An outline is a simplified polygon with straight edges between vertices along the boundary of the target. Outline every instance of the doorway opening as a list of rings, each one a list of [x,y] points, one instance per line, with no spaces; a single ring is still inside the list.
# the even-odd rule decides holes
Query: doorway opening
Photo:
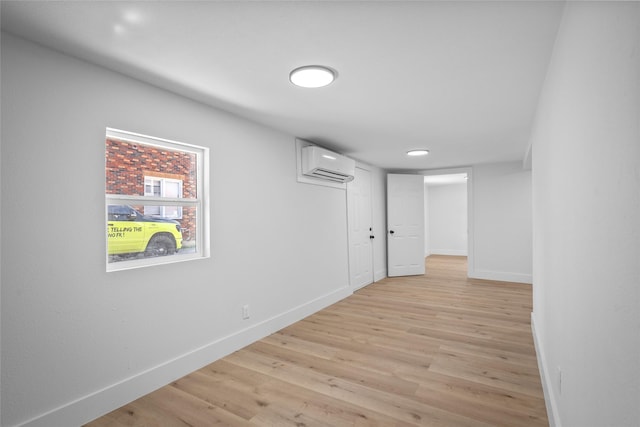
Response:
[[[473,270],[473,221],[472,168],[457,168],[455,169],[423,171],[425,186],[424,206],[425,218],[425,259],[430,256],[445,257],[451,256],[466,257],[467,275]]]

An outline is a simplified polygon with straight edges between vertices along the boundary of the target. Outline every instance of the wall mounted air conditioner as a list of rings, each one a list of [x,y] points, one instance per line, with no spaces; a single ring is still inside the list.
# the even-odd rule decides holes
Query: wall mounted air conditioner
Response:
[[[353,180],[355,172],[355,162],[354,160],[318,146],[311,145],[302,147],[302,173],[307,176],[341,183],[345,183]]]

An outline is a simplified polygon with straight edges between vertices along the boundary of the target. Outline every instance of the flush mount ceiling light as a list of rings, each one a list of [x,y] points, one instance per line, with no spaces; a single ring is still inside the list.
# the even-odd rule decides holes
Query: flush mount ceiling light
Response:
[[[326,86],[332,83],[336,77],[336,72],[328,67],[320,66],[305,66],[294,69],[290,74],[289,78],[292,83],[297,86],[307,88],[318,88]]]
[[[429,154],[429,150],[423,149],[414,149],[416,150],[411,150],[406,153],[409,156],[424,156]]]

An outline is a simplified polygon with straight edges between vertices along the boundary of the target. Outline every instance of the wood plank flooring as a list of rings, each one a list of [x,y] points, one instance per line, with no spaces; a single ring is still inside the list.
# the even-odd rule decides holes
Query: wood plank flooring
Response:
[[[90,427],[159,426],[419,426],[548,426],[546,412],[530,327],[531,285],[467,279],[465,257],[430,256],[427,260],[427,275],[385,279],[362,289],[344,300],[102,417],[86,425]]]

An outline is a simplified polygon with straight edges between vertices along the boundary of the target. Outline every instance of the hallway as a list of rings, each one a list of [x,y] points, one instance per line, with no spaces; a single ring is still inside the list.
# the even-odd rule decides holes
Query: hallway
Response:
[[[426,259],[427,275],[384,279],[360,290],[344,300],[131,403],[90,423],[89,427],[158,425],[167,426],[209,426],[214,424],[236,426],[369,426],[373,425],[504,426],[544,426],[548,424],[530,327],[531,285],[466,279],[466,257],[432,256]]]

